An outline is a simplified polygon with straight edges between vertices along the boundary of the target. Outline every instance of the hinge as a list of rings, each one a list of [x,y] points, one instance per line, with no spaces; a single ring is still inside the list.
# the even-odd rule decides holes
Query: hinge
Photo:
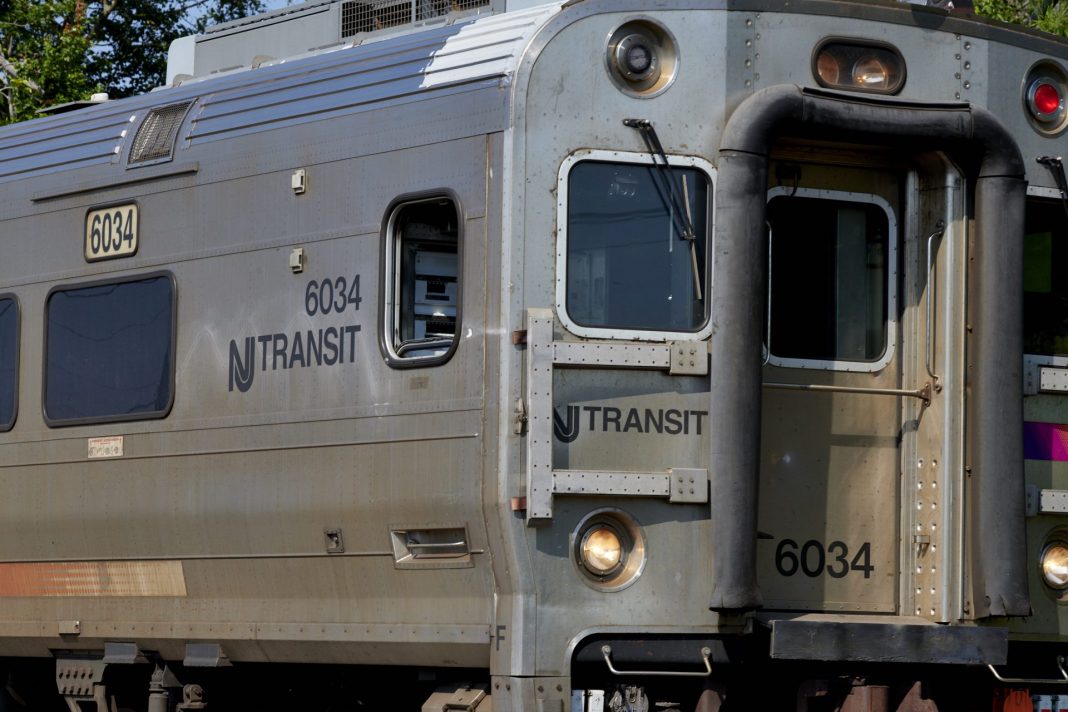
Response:
[[[513,414],[514,415],[513,434],[518,435],[522,435],[528,418],[525,405],[525,401],[521,398],[516,398]]]

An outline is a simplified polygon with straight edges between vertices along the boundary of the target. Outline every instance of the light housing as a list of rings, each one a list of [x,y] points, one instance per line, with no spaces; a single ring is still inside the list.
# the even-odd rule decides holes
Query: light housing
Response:
[[[1060,134],[1068,124],[1068,107],[1065,102],[1068,97],[1068,75],[1060,65],[1051,61],[1044,60],[1034,65],[1026,75],[1023,87],[1023,101],[1026,115],[1033,128],[1043,135],[1052,136]]]
[[[590,512],[577,525],[571,536],[572,560],[581,579],[589,586],[603,592],[619,591],[631,585],[642,573],[646,560],[645,537],[638,522],[627,513],[613,508],[605,508]]]
[[[829,38],[822,41],[813,52],[812,70],[815,80],[823,87],[842,90],[886,94],[896,94],[903,88],[906,76],[905,62],[899,51],[890,44],[875,41],[837,38]]]
[[[601,521],[588,529],[583,535],[579,550],[580,562],[585,568],[595,575],[603,577],[611,575],[621,567],[625,560],[625,553],[621,536],[614,526]]]
[[[1039,559],[1040,574],[1044,584],[1055,591],[1064,591],[1068,586],[1068,543],[1059,539],[1053,539],[1048,542],[1043,549]]]
[[[609,75],[615,85],[626,94],[639,98],[647,98],[661,94],[674,80],[678,66],[678,49],[674,37],[659,23],[646,19],[638,19],[625,23],[612,32],[608,39],[605,51],[606,66]]]

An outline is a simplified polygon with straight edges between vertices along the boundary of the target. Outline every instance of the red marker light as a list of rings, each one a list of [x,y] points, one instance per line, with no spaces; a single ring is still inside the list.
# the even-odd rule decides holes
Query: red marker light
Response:
[[[1039,114],[1044,115],[1052,114],[1060,108],[1062,100],[1058,88],[1048,82],[1042,82],[1035,88],[1033,96],[1033,103],[1035,108]]]
[[[1025,79],[1023,97],[1023,109],[1033,128],[1045,137],[1052,137],[1062,134],[1068,127],[1068,74],[1060,63],[1049,60],[1043,60],[1031,67]]]

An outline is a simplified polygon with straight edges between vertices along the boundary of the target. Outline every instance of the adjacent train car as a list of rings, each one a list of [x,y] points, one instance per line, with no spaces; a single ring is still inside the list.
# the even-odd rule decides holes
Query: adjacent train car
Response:
[[[0,129],[0,664],[6,677],[0,709],[51,710],[394,709],[563,712],[1054,709],[1068,642],[1068,189],[1060,156],[1068,123],[1068,43],[927,6],[809,0],[571,0],[567,2],[316,0],[177,41],[166,88]]]

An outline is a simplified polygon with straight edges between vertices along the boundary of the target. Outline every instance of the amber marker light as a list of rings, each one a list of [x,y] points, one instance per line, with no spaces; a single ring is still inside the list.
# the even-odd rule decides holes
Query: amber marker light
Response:
[[[905,63],[898,50],[889,44],[869,41],[846,39],[828,39],[819,44],[814,52],[812,66],[814,78],[823,87],[847,91],[858,91],[888,94],[894,94],[900,91],[905,82]]]

